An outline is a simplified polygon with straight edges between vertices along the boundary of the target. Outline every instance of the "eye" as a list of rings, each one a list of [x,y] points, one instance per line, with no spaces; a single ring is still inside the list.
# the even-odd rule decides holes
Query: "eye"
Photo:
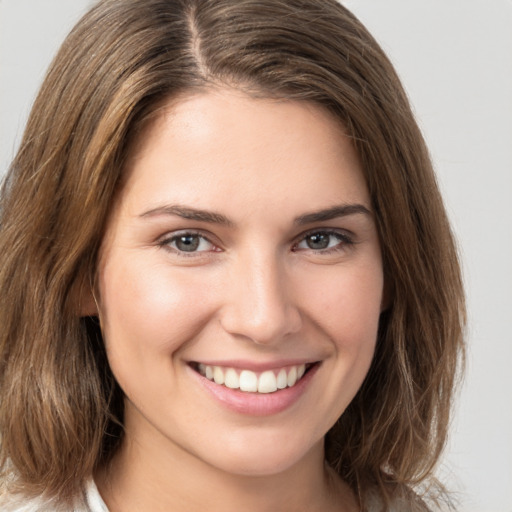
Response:
[[[167,238],[159,244],[178,253],[194,253],[216,251],[217,247],[205,237],[197,233],[186,232],[182,232]]]
[[[341,250],[344,245],[351,245],[353,242],[349,236],[340,232],[334,231],[316,231],[307,233],[294,247],[293,250],[309,250],[321,252],[324,251],[330,252],[332,250]]]

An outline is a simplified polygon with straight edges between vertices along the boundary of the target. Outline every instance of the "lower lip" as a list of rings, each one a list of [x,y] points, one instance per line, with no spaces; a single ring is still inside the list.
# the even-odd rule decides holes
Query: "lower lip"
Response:
[[[243,392],[237,389],[230,389],[225,386],[216,384],[189,367],[195,377],[207,392],[209,392],[213,398],[223,406],[235,412],[247,415],[260,416],[266,416],[279,413],[287,409],[296,403],[305,392],[309,384],[316,373],[320,364],[317,363],[309,369],[307,373],[293,386],[271,393],[264,394],[260,393]]]

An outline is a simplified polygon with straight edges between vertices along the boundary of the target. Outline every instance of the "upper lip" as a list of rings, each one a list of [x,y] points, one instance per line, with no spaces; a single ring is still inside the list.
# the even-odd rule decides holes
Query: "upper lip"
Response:
[[[301,358],[299,359],[295,358],[293,359],[284,359],[262,362],[251,360],[243,360],[239,359],[233,360],[204,360],[190,361],[190,364],[202,364],[208,366],[216,366],[228,368],[233,368],[242,370],[244,369],[256,372],[263,372],[269,370],[277,369],[290,366],[299,366],[303,364],[307,365],[319,362],[317,359],[311,358],[307,359]]]

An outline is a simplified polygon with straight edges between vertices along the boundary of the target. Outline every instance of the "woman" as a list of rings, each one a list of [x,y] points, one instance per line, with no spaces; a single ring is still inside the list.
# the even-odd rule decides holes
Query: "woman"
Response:
[[[235,510],[426,510],[435,466],[445,441],[451,399],[462,344],[463,296],[455,248],[424,143],[396,74],[379,47],[354,16],[334,1],[106,0],[94,7],[67,38],[54,62],[34,106],[19,153],[11,167],[2,192],[0,290],[1,302],[1,448],[6,510]]]

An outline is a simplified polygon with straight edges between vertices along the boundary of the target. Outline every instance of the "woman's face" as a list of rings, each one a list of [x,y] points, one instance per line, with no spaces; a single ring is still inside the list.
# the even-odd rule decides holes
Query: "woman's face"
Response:
[[[189,458],[232,473],[258,475],[280,472],[312,456],[322,456],[324,436],[356,394],[370,366],[375,346],[383,293],[382,259],[367,189],[356,153],[338,123],[319,107],[306,103],[251,98],[240,92],[221,89],[184,97],[171,103],[144,131],[132,149],[127,166],[127,180],[109,220],[101,252],[99,271],[99,312],[110,365],[126,396],[126,439],[136,439],[143,451]]]

